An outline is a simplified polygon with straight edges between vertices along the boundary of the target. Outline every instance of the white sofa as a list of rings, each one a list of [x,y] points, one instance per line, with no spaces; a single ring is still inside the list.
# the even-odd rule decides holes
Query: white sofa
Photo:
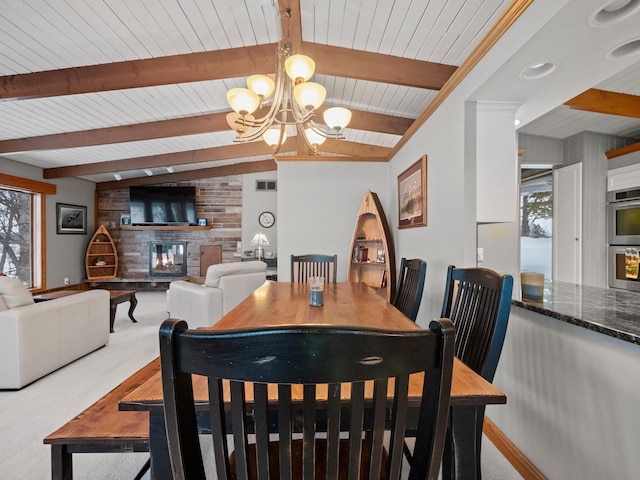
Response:
[[[18,389],[75,360],[107,344],[109,340],[109,293],[104,290],[92,290],[60,298],[38,303],[29,302],[21,306],[14,306],[0,294],[0,326],[2,330],[0,337],[0,389]]]
[[[174,281],[170,283],[167,297],[168,301],[168,311],[171,317],[185,320],[190,328],[207,327],[214,324],[255,290],[266,282],[266,263],[261,261],[252,261],[248,262],[236,262],[211,265],[207,270],[204,286],[185,280]]]

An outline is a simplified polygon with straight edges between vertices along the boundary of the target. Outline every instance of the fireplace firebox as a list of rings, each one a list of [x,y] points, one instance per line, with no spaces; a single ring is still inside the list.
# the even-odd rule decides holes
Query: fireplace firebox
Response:
[[[157,242],[153,241],[149,243],[149,272],[150,276],[187,276],[187,261],[186,242]]]

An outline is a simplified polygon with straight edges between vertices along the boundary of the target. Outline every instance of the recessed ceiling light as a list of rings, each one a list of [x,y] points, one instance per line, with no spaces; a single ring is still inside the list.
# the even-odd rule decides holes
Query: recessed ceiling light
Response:
[[[556,68],[556,64],[548,62],[544,62],[542,63],[537,63],[530,66],[521,71],[520,78],[526,80],[532,80],[541,78],[546,76],[553,72]]]
[[[148,176],[152,176],[153,174],[153,172],[149,169],[145,169],[144,171]]]
[[[622,59],[630,57],[634,55],[640,54],[640,38],[636,38],[638,39],[631,40],[614,48],[608,52],[604,57],[608,60],[615,60]]]
[[[627,19],[640,11],[640,0],[609,0],[607,3],[592,13],[589,19],[589,24],[595,27],[604,27],[613,25]]]
[[[514,121],[515,126],[517,126],[522,122],[518,119],[515,119],[515,123]]]
[[[174,173],[174,170],[172,166],[167,166],[166,168],[168,173]]]
[[[117,173],[113,173],[114,177],[117,181],[120,181],[122,178],[121,174]]]

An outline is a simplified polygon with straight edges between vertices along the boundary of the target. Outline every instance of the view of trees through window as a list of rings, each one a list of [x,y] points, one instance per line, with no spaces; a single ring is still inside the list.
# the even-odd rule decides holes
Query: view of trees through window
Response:
[[[520,218],[521,256],[521,271],[543,273],[547,279],[551,279],[552,245],[552,216],[553,212],[552,179],[550,174],[541,178],[522,183],[521,190],[521,214]]]
[[[31,194],[7,189],[0,189],[0,271],[6,275],[17,277],[28,286],[32,286],[31,269],[31,198]]]

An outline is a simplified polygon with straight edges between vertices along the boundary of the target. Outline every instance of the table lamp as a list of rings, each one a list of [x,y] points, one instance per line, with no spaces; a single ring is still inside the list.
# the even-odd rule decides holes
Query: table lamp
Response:
[[[251,241],[250,244],[255,246],[256,244],[258,247],[258,260],[261,260],[262,256],[262,247],[265,246],[270,246],[270,244],[265,234],[264,234],[260,232],[260,233],[255,234],[255,235]]]

